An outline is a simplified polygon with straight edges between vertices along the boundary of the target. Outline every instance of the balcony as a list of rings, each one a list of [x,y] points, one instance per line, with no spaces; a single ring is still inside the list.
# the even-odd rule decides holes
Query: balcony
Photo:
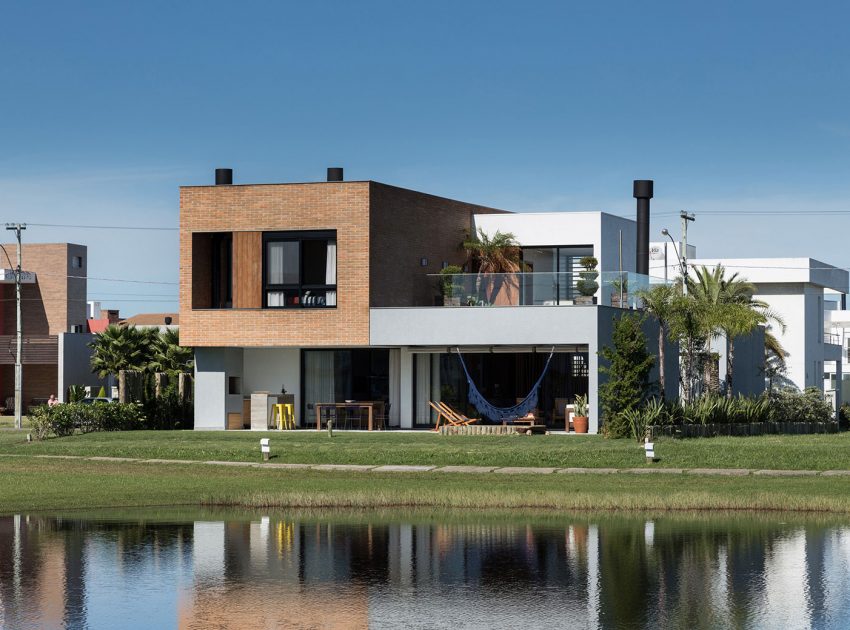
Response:
[[[22,350],[21,363],[25,365],[32,364],[56,364],[58,360],[58,337],[54,335],[26,336],[22,339]],[[14,365],[16,357],[16,335],[0,335],[0,365]]]
[[[630,272],[598,272],[591,275],[586,272],[563,273],[541,272],[518,272],[514,273],[475,274],[429,274],[424,278],[433,288],[434,300],[433,305],[447,307],[562,306],[575,306],[600,305],[627,309],[640,308],[639,292],[657,284],[663,284],[665,280]]]

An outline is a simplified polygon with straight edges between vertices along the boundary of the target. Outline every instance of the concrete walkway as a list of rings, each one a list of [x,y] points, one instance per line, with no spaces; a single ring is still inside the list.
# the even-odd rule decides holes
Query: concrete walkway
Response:
[[[564,474],[568,475],[605,474],[643,474],[730,476],[808,477],[814,476],[833,477],[850,476],[850,470],[833,470],[821,471],[807,470],[695,468],[691,469],[654,467],[630,468],[579,468],[470,466],[396,465],[315,464],[197,460],[153,459],[93,456],[0,454],[0,457],[29,457],[49,459],[78,460],[115,463],[125,462],[155,464],[205,465],[272,469],[281,470],[304,470],[393,473],[423,473],[436,472],[452,474],[488,474],[492,473],[512,475],[535,474]]]

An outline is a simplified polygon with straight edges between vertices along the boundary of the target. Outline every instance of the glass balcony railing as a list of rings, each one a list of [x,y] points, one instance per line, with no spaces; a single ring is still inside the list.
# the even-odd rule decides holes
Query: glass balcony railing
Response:
[[[518,272],[514,273],[475,274],[428,274],[427,278],[437,292],[436,304],[444,306],[563,306],[596,304],[621,308],[640,308],[639,291],[666,282],[662,279],[629,272],[578,272],[572,273]]]

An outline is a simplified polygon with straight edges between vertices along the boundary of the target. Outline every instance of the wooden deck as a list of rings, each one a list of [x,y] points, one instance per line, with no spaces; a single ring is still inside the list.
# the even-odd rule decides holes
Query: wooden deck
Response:
[[[539,424],[531,425],[527,424],[513,425],[487,425],[473,424],[465,426],[441,426],[439,430],[440,434],[445,435],[499,435],[522,434],[545,434],[549,431],[545,425]]]

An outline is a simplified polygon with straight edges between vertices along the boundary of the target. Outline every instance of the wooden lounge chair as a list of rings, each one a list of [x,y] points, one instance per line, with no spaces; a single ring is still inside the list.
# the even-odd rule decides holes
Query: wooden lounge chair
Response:
[[[429,400],[429,405],[433,410],[437,412],[437,421],[434,428],[430,430],[435,432],[439,431],[440,426],[444,417],[449,422],[450,416],[446,415],[442,408],[433,402]]]
[[[436,403],[429,401],[429,405],[437,412],[437,423],[432,431],[439,431],[441,420],[446,420],[443,424],[447,424],[453,426],[466,426],[478,421],[478,419],[471,419],[464,415],[457,412],[441,401]]]
[[[470,418],[450,407],[447,403],[441,401],[436,404],[441,407],[448,416],[454,420],[453,424],[457,426],[466,426],[478,422],[479,418]]]

